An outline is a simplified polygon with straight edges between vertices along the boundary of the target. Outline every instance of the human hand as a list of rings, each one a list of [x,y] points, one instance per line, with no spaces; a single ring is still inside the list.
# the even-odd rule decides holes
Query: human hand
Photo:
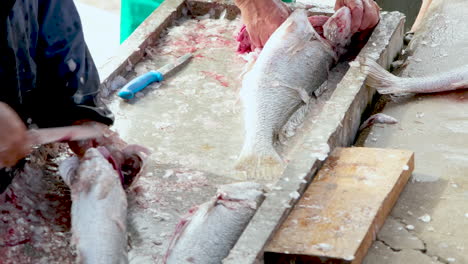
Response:
[[[32,150],[31,145],[28,139],[27,129],[24,123],[13,109],[5,103],[0,102],[0,168],[14,166],[20,160],[27,156]]]
[[[274,32],[289,16],[291,12],[287,5],[279,0],[235,0],[235,3],[241,11],[243,22],[246,26],[247,31],[252,45],[252,51],[256,48],[263,48],[269,38]]]
[[[117,133],[113,131],[106,125],[92,121],[86,120],[82,120],[74,123],[74,125],[87,125],[96,126],[104,131],[103,136],[95,139],[80,141],[69,141],[69,146],[74,153],[81,158],[86,152],[90,148],[104,147],[107,151],[107,157],[111,163],[121,176],[123,185],[126,188],[136,181],[141,174],[145,163],[146,158],[150,155],[150,151],[143,146],[135,145],[128,145]]]
[[[352,20],[351,29],[352,34],[360,31],[364,31],[370,29],[374,27],[378,24],[380,17],[380,8],[377,3],[373,0],[336,0],[335,7],[335,11],[339,9],[344,6],[347,6],[351,11]]]

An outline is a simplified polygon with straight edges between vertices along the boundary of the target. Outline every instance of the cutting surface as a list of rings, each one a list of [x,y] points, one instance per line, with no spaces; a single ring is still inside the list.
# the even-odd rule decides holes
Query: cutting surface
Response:
[[[299,255],[311,256],[309,263],[322,263],[318,257],[330,259],[331,263],[351,262],[355,260],[357,264],[362,259],[376,234],[409,178],[413,169],[414,163],[412,151],[384,149],[358,148],[340,148],[333,152],[295,207],[267,247],[266,252],[288,253],[292,257]],[[276,263],[267,259],[267,263]]]

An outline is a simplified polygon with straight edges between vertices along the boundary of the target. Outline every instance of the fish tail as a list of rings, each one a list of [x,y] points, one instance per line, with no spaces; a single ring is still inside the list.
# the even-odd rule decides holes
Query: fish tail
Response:
[[[373,59],[366,58],[361,62],[361,66],[364,66],[364,70],[368,75],[366,82],[367,85],[371,87],[376,89],[380,94],[402,94],[411,92],[407,88],[404,79],[399,77],[395,76],[386,70],[376,62]]]
[[[236,164],[235,169],[241,171],[245,172],[248,179],[261,180],[268,180],[270,181],[279,177],[282,169],[284,168],[284,162],[283,160],[274,148],[273,145],[269,145],[267,149],[260,151],[254,149],[250,149],[244,148]]]

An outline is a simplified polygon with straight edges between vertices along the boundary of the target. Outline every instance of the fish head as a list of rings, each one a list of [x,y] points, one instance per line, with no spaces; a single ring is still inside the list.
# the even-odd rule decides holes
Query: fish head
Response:
[[[146,163],[147,158],[150,154],[150,151],[146,148],[142,146],[136,145],[129,145],[121,150],[117,148],[111,146],[101,147],[103,146],[97,148],[103,157],[109,161],[109,162],[118,173],[120,177],[122,185],[125,189],[130,187],[140,177],[144,170]]]
[[[144,172],[146,168],[146,163],[148,156],[152,153],[148,149],[142,146],[138,145],[129,145],[122,150],[124,159],[122,164],[121,169],[123,176],[122,184],[125,189],[130,188],[138,179]]]
[[[77,193],[82,193],[80,192],[88,193],[95,185],[95,183],[100,181],[103,177],[107,177],[109,174],[106,172],[112,172],[113,165],[109,163],[107,158],[102,154],[101,150],[94,148],[89,148],[85,153],[83,157],[79,161],[75,160],[73,165],[73,160],[67,165],[66,163],[62,165],[63,167],[60,172],[62,177],[69,187]],[[75,165],[79,164],[77,169],[74,172],[71,168],[67,170],[66,166],[73,168],[72,166],[77,166]]]
[[[348,45],[352,36],[351,25],[352,20],[350,8],[344,6],[337,10],[333,16],[329,18],[325,24],[323,25],[323,29],[324,37],[331,43],[333,47],[338,48],[342,48]]]
[[[237,182],[239,183],[234,183],[220,186],[218,189],[216,197],[217,197],[218,202],[222,202],[228,207],[232,205],[246,205],[252,209],[256,209],[257,204],[264,198],[264,189],[262,185],[258,183],[252,182]]]
[[[311,25],[307,16],[307,14],[306,10],[302,9],[298,9],[291,13],[291,14],[285,22],[279,27],[277,31],[283,31],[285,35],[289,35],[292,33],[299,35],[310,32],[311,26]]]

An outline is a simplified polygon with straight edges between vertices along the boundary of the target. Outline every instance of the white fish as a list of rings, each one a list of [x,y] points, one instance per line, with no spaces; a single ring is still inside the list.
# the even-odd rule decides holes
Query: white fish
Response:
[[[350,12],[347,7],[342,7],[324,26],[325,37],[333,42],[325,40],[317,33],[311,25],[304,10],[296,10],[290,16],[272,35],[264,47],[253,67],[244,77],[240,95],[244,110],[244,128],[245,132],[244,143],[239,159],[236,165],[236,169],[246,172],[248,177],[259,179],[267,179],[277,177],[283,167],[284,162],[273,146],[278,139],[281,129],[296,110],[309,102],[310,95],[327,80],[329,68],[335,63],[338,54],[334,50],[349,42],[351,19]]]
[[[239,238],[245,228],[255,213],[258,206],[264,198],[261,184],[249,182],[240,182],[221,186],[218,190],[216,196],[210,201],[199,206],[180,222],[176,229],[174,236],[169,246],[164,263],[171,264],[220,264],[222,260],[226,257]]]
[[[407,78],[398,77],[388,72],[372,59],[366,58],[361,61],[362,70],[369,75],[366,81],[367,85],[376,89],[381,94],[389,94],[398,95],[416,93],[433,93],[449,91],[460,89],[468,88],[468,65],[454,69],[450,71],[425,77]]]
[[[377,123],[382,124],[394,124],[398,123],[398,120],[390,116],[380,113],[373,115],[366,120],[360,127],[359,130],[362,130],[372,125]]]
[[[66,184],[71,187],[72,203],[71,213],[73,241],[77,249],[77,262],[88,264],[123,264],[128,263],[127,252],[127,233],[126,229],[127,209],[127,198],[118,173],[98,149],[90,148],[85,154],[81,161],[75,157],[65,160],[60,166],[60,173]]]

